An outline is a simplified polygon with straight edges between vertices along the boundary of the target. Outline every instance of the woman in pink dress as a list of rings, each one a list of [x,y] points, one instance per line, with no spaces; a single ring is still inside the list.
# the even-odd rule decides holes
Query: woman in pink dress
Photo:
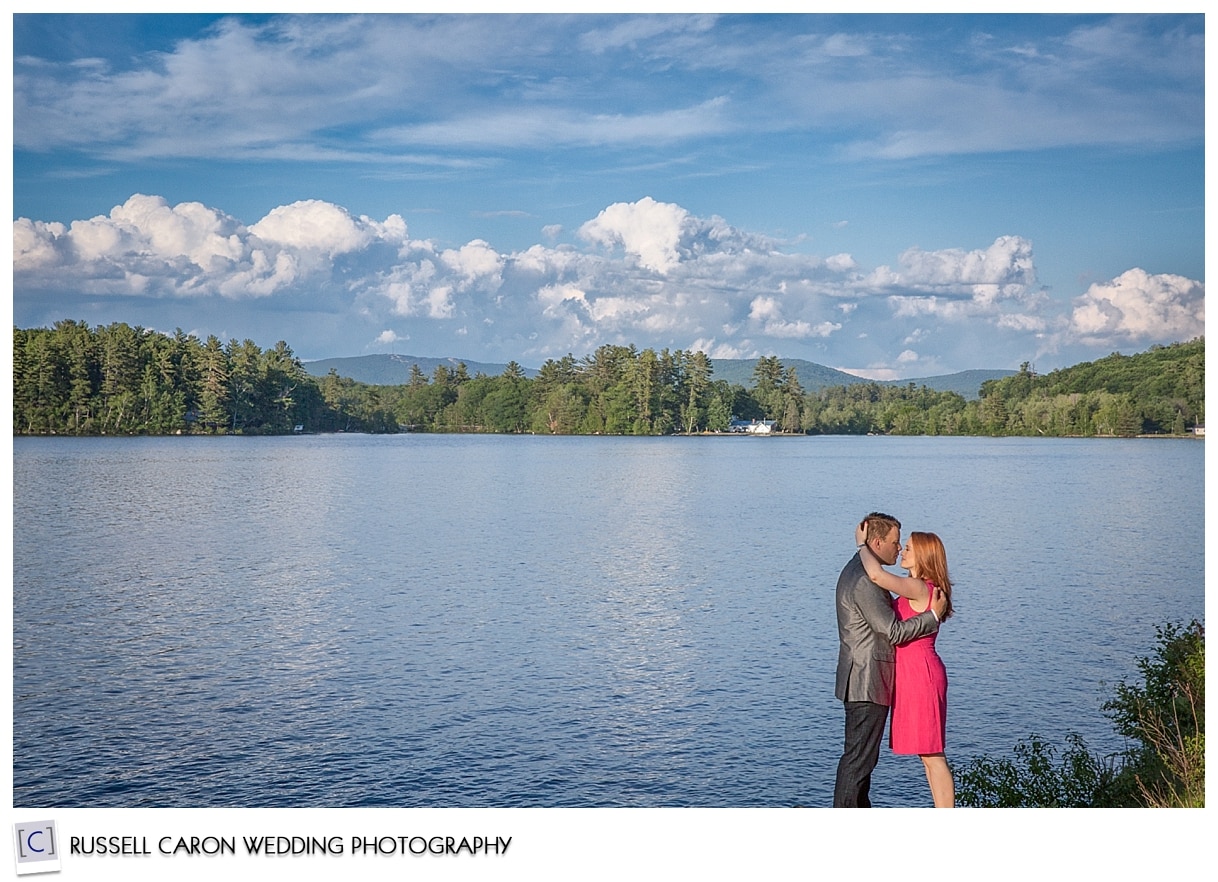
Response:
[[[890,731],[890,746],[895,754],[918,754],[923,762],[935,807],[954,807],[954,783],[945,755],[945,733],[947,678],[944,664],[935,649],[935,633],[895,647],[896,674]],[[911,532],[898,564],[910,573],[907,578],[887,572],[865,544],[860,546],[859,553],[869,578],[882,588],[898,595],[893,602],[898,618],[903,620],[927,610],[933,589],[941,587],[947,599],[947,608],[940,621],[952,616],[951,587],[944,546],[936,533]]]

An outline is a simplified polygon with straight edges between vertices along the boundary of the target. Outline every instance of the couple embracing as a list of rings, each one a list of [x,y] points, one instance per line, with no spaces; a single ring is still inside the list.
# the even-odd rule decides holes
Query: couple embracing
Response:
[[[952,616],[951,587],[943,545],[935,534],[914,532],[902,549],[898,520],[874,511],[856,529],[857,553],[842,571],[835,590],[840,647],[835,693],[845,703],[845,746],[836,772],[834,807],[869,807],[870,776],[877,763],[885,724],[891,707],[890,746],[895,754],[916,754],[922,758],[935,807],[954,806],[954,785],[944,752],[947,679],[945,669],[933,645],[940,622]],[[895,564],[899,558],[909,577],[888,573],[882,566]]]

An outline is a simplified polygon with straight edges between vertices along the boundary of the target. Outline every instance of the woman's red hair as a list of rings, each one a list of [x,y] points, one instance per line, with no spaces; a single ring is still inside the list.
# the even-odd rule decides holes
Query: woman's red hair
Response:
[[[936,534],[928,532],[911,532],[909,538],[918,572],[914,575],[918,578],[932,582],[934,586],[943,589],[948,605],[940,620],[950,618],[953,613],[951,581],[949,576],[945,549],[941,540]]]

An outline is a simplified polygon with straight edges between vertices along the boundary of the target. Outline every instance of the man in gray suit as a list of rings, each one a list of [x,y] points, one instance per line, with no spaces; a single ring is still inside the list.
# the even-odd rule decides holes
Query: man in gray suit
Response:
[[[929,610],[904,621],[898,620],[892,605],[892,596],[869,579],[857,552],[840,574],[836,589],[836,604],[840,646],[835,693],[845,706],[845,736],[843,753],[838,763],[833,807],[870,807],[869,792],[871,775],[877,763],[884,729],[895,686],[895,646],[937,631],[947,604],[942,592],[936,589]],[[872,511],[865,520],[867,546],[885,566],[894,564],[900,555],[900,522],[888,515]]]

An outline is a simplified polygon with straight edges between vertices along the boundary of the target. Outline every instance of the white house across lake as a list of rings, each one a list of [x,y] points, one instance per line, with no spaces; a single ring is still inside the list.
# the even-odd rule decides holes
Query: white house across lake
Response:
[[[776,424],[776,420],[749,420],[733,419],[730,424],[729,431],[735,433],[758,434],[767,435],[772,433]]]

